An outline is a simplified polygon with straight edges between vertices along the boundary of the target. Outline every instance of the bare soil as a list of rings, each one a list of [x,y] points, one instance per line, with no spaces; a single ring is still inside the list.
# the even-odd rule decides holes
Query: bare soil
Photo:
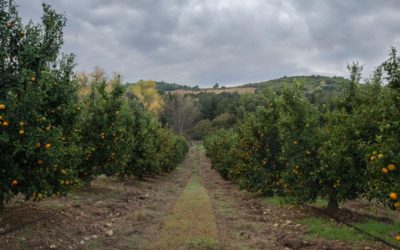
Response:
[[[191,222],[196,229],[196,216],[201,217],[203,225],[216,225],[216,239],[208,242],[194,241],[192,245],[185,244],[174,247],[176,249],[392,249],[382,244],[374,241],[351,243],[307,237],[307,229],[297,221],[308,216],[323,216],[309,207],[281,206],[263,203],[261,196],[240,191],[236,185],[223,179],[210,167],[210,163],[200,145],[196,143],[191,146],[190,151],[184,162],[172,173],[142,180],[129,179],[124,187],[116,178],[102,177],[93,182],[91,188],[76,190],[66,197],[55,199],[48,199],[38,203],[21,201],[18,197],[6,206],[6,210],[0,217],[0,249],[167,249],[175,234],[178,240],[180,234],[188,233],[187,227],[179,226],[179,221]],[[361,208],[364,203],[348,203],[339,215],[344,219],[355,222],[375,216],[365,210],[355,212],[354,208]],[[201,214],[203,210],[194,208],[201,207],[195,198],[191,199],[186,190],[191,186],[194,178],[200,189],[195,192],[200,192],[202,201],[207,202],[205,209],[207,216]],[[177,212],[191,209],[195,212],[176,217]],[[390,220],[390,215],[383,214],[381,220]],[[168,236],[163,245],[164,235]]]

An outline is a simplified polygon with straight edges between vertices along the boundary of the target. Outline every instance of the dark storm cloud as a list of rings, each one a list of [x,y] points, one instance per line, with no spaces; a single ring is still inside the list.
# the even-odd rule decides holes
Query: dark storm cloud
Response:
[[[65,50],[77,54],[78,69],[89,71],[96,65],[100,65],[110,73],[115,70],[124,75],[126,80],[151,79],[190,84],[210,85],[214,83],[231,84],[264,80],[286,75],[307,74],[347,75],[346,64],[354,60],[358,60],[365,65],[365,76],[371,73],[375,66],[384,60],[390,46],[399,45],[400,37],[400,1],[347,0],[325,1],[298,0],[284,1],[246,0],[189,0],[185,1],[171,0],[162,1],[154,0],[90,0],[86,1],[70,0],[47,0],[60,12],[65,12],[68,18],[68,23],[65,32]],[[37,0],[20,0],[21,12],[24,19],[32,18],[37,21],[40,14],[40,5]]]

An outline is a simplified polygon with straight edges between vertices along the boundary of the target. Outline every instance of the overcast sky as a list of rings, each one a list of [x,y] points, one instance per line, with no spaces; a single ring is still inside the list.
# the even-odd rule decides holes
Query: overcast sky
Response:
[[[400,0],[224,0],[47,0],[57,11],[65,13],[68,19],[65,35],[64,51],[77,54],[77,70],[91,71],[95,65],[99,65],[110,74],[114,71],[121,73],[126,81],[132,82],[141,79],[149,79],[193,85],[209,86],[215,83],[230,85],[267,80],[287,75],[306,75],[313,74],[347,76],[346,64],[354,60],[360,61],[364,66],[364,77],[368,76],[377,65],[386,59],[390,46],[400,46]],[[25,22],[31,19],[38,21],[41,14],[41,5],[39,0],[16,0],[20,7],[20,13]]]

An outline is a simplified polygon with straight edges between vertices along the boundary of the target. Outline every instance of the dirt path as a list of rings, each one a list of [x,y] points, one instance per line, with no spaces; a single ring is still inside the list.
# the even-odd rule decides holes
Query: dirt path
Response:
[[[266,202],[263,198],[238,190],[237,186],[223,179],[212,169],[201,144],[193,143],[187,157],[177,170],[170,174],[143,181],[134,179],[128,181],[125,187],[115,178],[100,178],[93,183],[91,189],[75,191],[66,198],[56,199],[49,199],[39,203],[24,203],[17,199],[7,207],[6,213],[0,216],[0,233],[38,218],[52,216],[35,223],[27,225],[16,231],[0,236],[0,249],[153,249],[365,249],[363,244],[349,246],[347,242],[331,241],[307,237],[306,228],[297,222],[309,212],[295,207],[278,205]],[[366,249],[388,249],[377,243],[369,244]]]
[[[223,180],[210,166],[210,161],[205,157],[204,150],[200,146],[201,156],[201,174],[203,178],[203,182],[209,193],[213,206],[216,215],[220,242],[220,249],[294,249],[307,247],[308,242],[304,242],[296,236],[300,234],[304,231],[300,224],[295,224],[292,218],[301,216],[300,212],[289,208],[278,208],[274,205],[266,204],[262,204],[261,199],[251,194],[245,192],[241,192],[235,184]]]
[[[302,240],[295,236],[305,230],[299,224],[295,224],[290,219],[301,216],[300,212],[290,208],[280,208],[276,212],[277,206],[261,205],[260,199],[248,193],[239,191],[235,185],[222,179],[210,166],[210,162],[205,155],[205,151],[201,144],[194,144],[191,148],[189,158],[184,167],[191,169],[191,177],[176,202],[171,208],[171,212],[163,219],[160,235],[155,242],[147,242],[142,247],[148,249],[292,249],[312,247],[314,250],[316,246]]]

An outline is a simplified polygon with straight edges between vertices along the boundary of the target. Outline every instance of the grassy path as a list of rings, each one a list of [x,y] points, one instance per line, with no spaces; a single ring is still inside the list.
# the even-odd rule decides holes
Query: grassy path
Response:
[[[217,242],[217,229],[214,215],[206,189],[193,178],[192,178],[179,198],[171,214],[165,218],[164,227],[161,233],[159,243],[153,248],[162,249],[198,248],[211,249],[216,248]]]
[[[190,164],[186,166],[192,168],[192,175],[183,191],[176,202],[170,214],[164,220],[164,225],[158,241],[155,245],[148,247],[151,249],[217,249],[218,242],[217,229],[214,213],[210,201],[206,188],[201,183],[201,177],[199,174],[200,160],[201,156],[197,145],[192,148],[189,156],[191,159]]]

